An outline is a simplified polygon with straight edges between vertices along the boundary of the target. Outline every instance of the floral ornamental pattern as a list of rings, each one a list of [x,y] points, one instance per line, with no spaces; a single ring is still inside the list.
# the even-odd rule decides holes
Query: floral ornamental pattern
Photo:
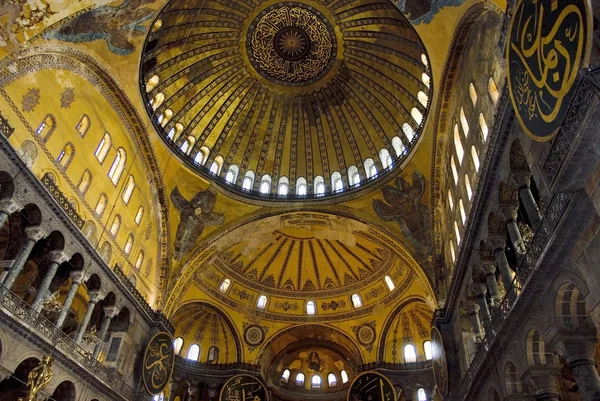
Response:
[[[266,337],[266,333],[268,332],[268,327],[250,323],[248,322],[243,322],[244,334],[244,340],[249,347],[249,350],[252,351],[263,343]]]
[[[61,108],[70,108],[71,104],[75,101],[75,92],[74,88],[70,87],[68,87],[62,92],[60,101],[61,105]]]
[[[358,342],[370,352],[372,351],[373,347],[376,337],[376,332],[375,328],[376,322],[372,320],[371,322],[362,324],[358,326],[353,326],[352,329],[354,332]]]
[[[37,88],[30,88],[27,92],[23,97],[22,102],[22,109],[26,112],[32,112],[39,103],[40,97],[40,90]]]

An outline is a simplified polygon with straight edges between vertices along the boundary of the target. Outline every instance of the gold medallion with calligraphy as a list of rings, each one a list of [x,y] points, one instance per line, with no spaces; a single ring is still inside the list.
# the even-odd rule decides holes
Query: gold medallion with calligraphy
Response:
[[[590,37],[591,17],[587,0],[519,0],[513,13],[507,44],[508,82],[510,95],[517,117],[526,133],[537,141],[545,141],[551,139],[558,131],[565,117],[576,90],[575,82],[582,67],[586,65],[590,49]]]
[[[162,392],[170,380],[174,367],[174,357],[173,338],[168,332],[160,332],[152,337],[145,351],[142,369],[142,374],[144,385],[149,395],[157,395]]]
[[[355,378],[350,387],[347,398],[348,401],[364,400],[375,401],[385,401],[396,400],[396,393],[393,385],[386,376],[374,371],[369,371],[361,374]]]
[[[219,401],[243,401],[247,400],[258,401],[269,401],[268,394],[265,384],[258,378],[250,375],[241,374],[234,376],[227,381],[223,387],[220,393]]]
[[[431,335],[432,360],[434,376],[439,393],[443,397],[447,396],[448,388],[448,372],[442,336],[440,332],[436,327],[432,327]]]

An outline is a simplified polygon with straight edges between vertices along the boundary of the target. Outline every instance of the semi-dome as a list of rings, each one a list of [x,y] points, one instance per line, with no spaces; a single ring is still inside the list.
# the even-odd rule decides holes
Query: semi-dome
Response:
[[[159,14],[145,43],[141,66],[141,87],[147,110],[156,128],[172,149],[191,167],[219,185],[250,198],[282,200],[326,197],[362,187],[400,166],[415,145],[427,115],[431,90],[428,60],[423,44],[415,30],[392,2],[375,0],[317,2],[306,0],[292,2],[227,0],[171,0]]]

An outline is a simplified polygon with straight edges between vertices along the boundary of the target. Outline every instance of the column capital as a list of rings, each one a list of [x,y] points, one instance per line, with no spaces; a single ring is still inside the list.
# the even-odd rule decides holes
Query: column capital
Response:
[[[18,204],[15,200],[11,199],[2,199],[4,200],[0,200],[0,212],[3,212],[9,215],[17,211],[18,211],[22,210],[22,206]]]
[[[25,234],[26,232],[28,238],[36,241],[36,242],[43,238],[47,236],[47,235],[44,230],[40,227],[38,226],[34,226],[36,227],[29,227],[25,228]]]
[[[49,251],[48,256],[50,261],[56,263],[61,264],[70,259],[70,258],[64,251],[60,250],[57,250],[53,251]]]
[[[482,283],[474,283],[473,288],[476,297],[486,296],[488,290],[486,284]]]
[[[522,377],[524,381],[531,384],[538,399],[558,399],[560,371],[557,367],[549,365],[544,366],[540,365],[530,366],[524,373]]]
[[[597,339],[596,335],[592,329],[581,328],[574,332],[570,332],[558,331],[548,342],[548,347],[556,352],[564,358],[569,365],[581,363],[594,363],[594,352]]]
[[[519,190],[524,186],[529,186],[530,178],[532,173],[528,170],[523,170],[525,169],[521,170],[511,170],[511,176],[512,180],[515,185]]]
[[[78,271],[71,271],[70,274],[71,281],[79,285],[82,283],[85,276],[84,272],[80,270],[76,270]]]
[[[105,317],[112,319],[113,318],[117,315],[118,315],[119,311],[118,307],[114,305],[110,306],[108,306],[104,307]]]
[[[487,239],[487,241],[488,249],[492,249],[494,253],[494,255],[497,251],[501,250],[504,251],[506,246],[506,235],[504,234],[490,234]]]
[[[504,222],[517,219],[518,205],[517,206],[511,205],[501,205],[499,209],[499,216],[502,220]]]
[[[481,263],[480,269],[482,274],[485,276],[492,274],[496,275],[495,274],[497,269],[496,262],[495,260],[482,260]]]
[[[96,303],[101,299],[102,295],[101,291],[99,290],[89,290],[88,293],[89,299],[89,303]]]

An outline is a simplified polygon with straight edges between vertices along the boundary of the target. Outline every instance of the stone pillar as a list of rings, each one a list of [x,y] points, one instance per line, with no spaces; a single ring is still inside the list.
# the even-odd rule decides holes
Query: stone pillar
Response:
[[[487,330],[491,322],[491,317],[488,306],[486,296],[487,288],[484,284],[479,284],[476,288],[477,291],[476,298],[477,305],[479,306],[479,315],[482,321],[484,326]]]
[[[17,211],[22,209],[14,200],[10,199],[5,199],[0,201],[0,228],[2,228],[5,223],[8,219],[11,214]]]
[[[511,242],[516,253],[520,257],[526,254],[526,248],[517,224],[516,220],[512,219],[505,222],[509,235]]]
[[[85,274],[81,271],[71,271],[70,275],[72,283],[64,302],[63,307],[60,313],[55,326],[59,329],[61,329],[67,316],[78,289],[82,282]]]
[[[509,292],[514,278],[514,274],[510,266],[504,249],[499,248],[495,250],[494,254],[505,290],[507,293]]]
[[[580,393],[584,401],[600,401],[600,377],[596,368],[594,357],[594,351],[596,339],[595,333],[578,333],[563,335],[559,333],[556,338],[551,341],[549,345],[554,349],[565,359],[575,378]]]
[[[528,218],[535,233],[542,221],[542,217],[534,197],[528,183],[519,187],[518,192]]]
[[[116,306],[108,306],[104,308],[105,316],[103,321],[101,327],[99,335],[99,343],[95,347],[93,354],[93,356],[97,359],[103,344],[111,322],[113,318],[117,315],[119,311]]]
[[[188,395],[187,400],[190,401],[194,401],[198,392],[198,388],[197,387],[192,385],[193,386],[188,387],[187,394]]]
[[[45,275],[40,284],[38,290],[32,303],[32,307],[37,313],[41,312],[44,300],[48,294],[47,293],[51,283],[55,276],[58,269],[61,264],[69,259],[68,255],[67,255],[62,251],[52,251],[49,255],[50,265],[47,270]]]
[[[479,312],[480,306],[474,303],[468,303],[467,306],[467,315],[472,325],[473,329],[473,333],[476,339],[479,341],[483,338],[483,335],[481,321],[479,316]]]
[[[100,300],[100,294],[99,290],[92,290],[88,292],[89,299],[85,313],[74,340],[78,344],[80,344],[86,331],[90,321],[92,314],[97,302]]]
[[[3,285],[10,290],[21,272],[34,246],[38,241],[46,236],[45,232],[39,227],[27,227],[25,230],[27,237],[19,253],[15,259],[10,269],[8,274],[5,278]]]
[[[536,400],[543,401],[559,401],[559,385],[560,371],[555,366],[531,366],[524,373],[523,377],[531,386],[535,391]]]
[[[490,294],[491,298],[491,306],[494,307],[500,303],[501,299],[500,291],[498,285],[495,272],[496,272],[496,266],[493,264],[484,264],[481,269],[484,275],[487,284],[487,288]]]

